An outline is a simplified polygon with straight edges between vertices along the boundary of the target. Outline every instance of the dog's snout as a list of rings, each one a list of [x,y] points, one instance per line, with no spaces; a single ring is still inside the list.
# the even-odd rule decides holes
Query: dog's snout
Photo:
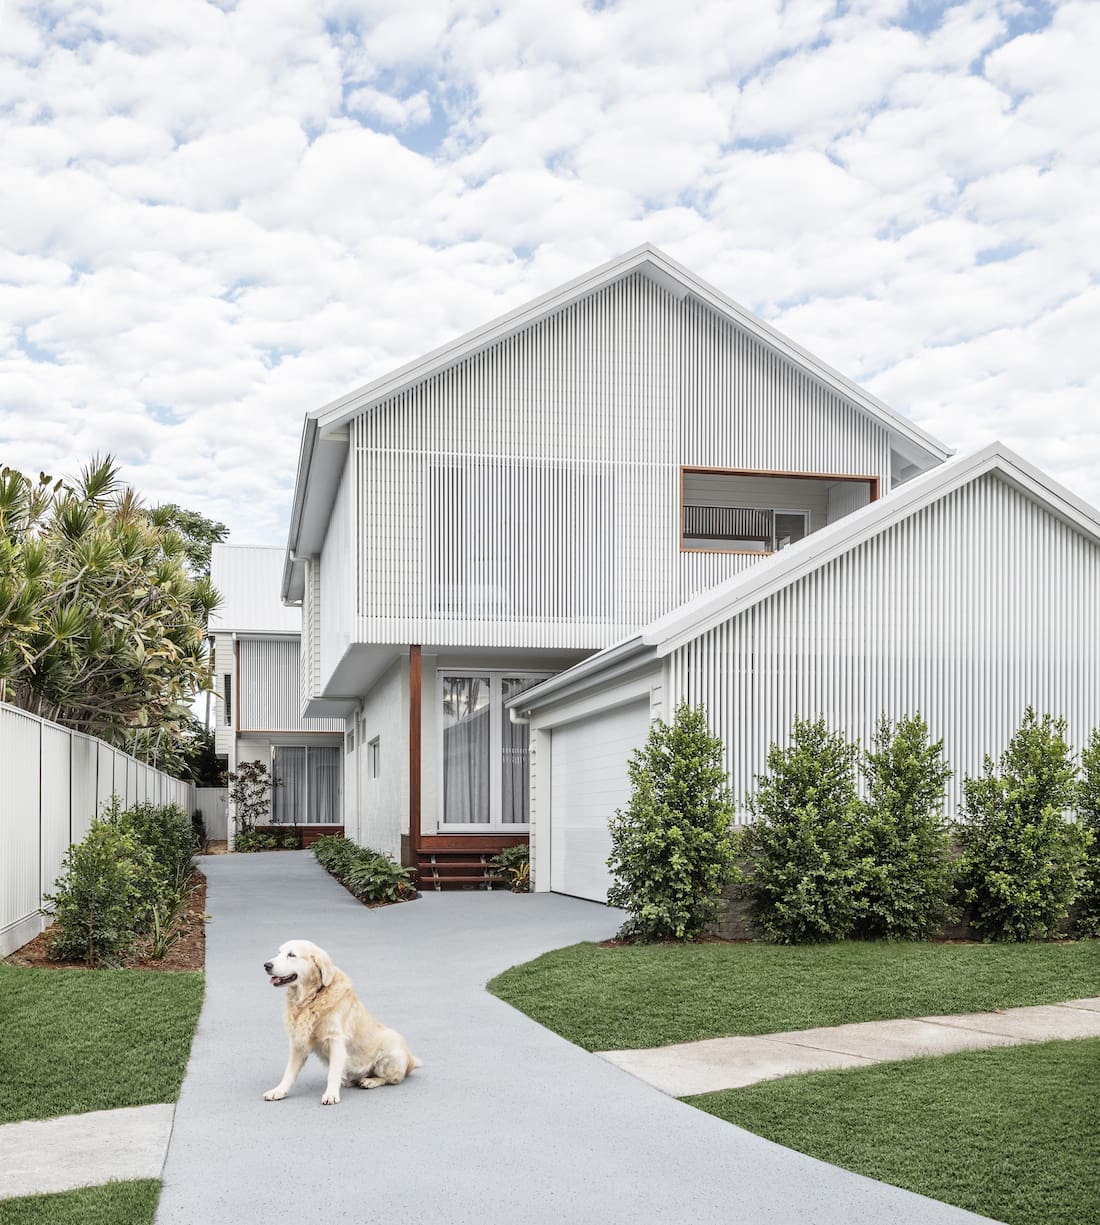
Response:
[[[264,964],[265,973],[266,971],[269,975],[272,971],[273,963],[270,961],[266,961]]]

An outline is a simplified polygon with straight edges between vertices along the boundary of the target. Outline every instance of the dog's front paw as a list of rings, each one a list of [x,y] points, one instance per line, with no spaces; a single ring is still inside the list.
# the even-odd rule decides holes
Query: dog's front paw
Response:
[[[284,1099],[287,1095],[287,1091],[277,1087],[267,1092],[263,1096],[263,1100],[268,1101],[275,1101]]]
[[[339,1104],[340,1100],[339,1091],[334,1091],[332,1092],[326,1092],[321,1101],[321,1105],[328,1105]]]

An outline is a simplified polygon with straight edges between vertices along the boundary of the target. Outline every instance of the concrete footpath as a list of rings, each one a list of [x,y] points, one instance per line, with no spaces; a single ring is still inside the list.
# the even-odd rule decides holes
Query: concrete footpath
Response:
[[[208,888],[207,992],[183,1088],[173,1116],[157,1225],[231,1222],[235,1225],[322,1220],[367,1223],[429,1219],[442,1225],[462,1222],[591,1225],[742,1222],[811,1225],[962,1225],[979,1217],[791,1152],[669,1097],[698,1087],[654,1086],[550,1033],[483,990],[492,975],[552,948],[612,936],[621,916],[601,906],[552,895],[441,893],[401,906],[370,910],[359,905],[304,852],[205,859]],[[314,939],[350,975],[368,1009],[404,1033],[423,1064],[403,1085],[368,1091],[346,1089],[338,1107],[320,1107],[325,1069],[311,1059],[287,1100],[269,1103],[261,1095],[279,1079],[285,1060],[282,995],[270,986],[262,965],[287,938]],[[153,1168],[163,1150],[167,1117],[137,1110],[0,1128],[0,1172],[23,1138],[20,1177],[33,1176],[30,1154],[37,1147],[46,1167],[72,1162],[74,1140],[56,1138],[70,1125],[104,1138],[86,1183],[117,1177],[157,1177],[158,1169],[119,1173],[107,1158],[154,1148]],[[1060,1017],[1100,1016],[1093,1000],[1080,1007],[1040,1010]],[[778,1044],[802,1058],[803,1035],[782,1035]],[[60,1188],[49,1182],[1,1195]]]
[[[1100,997],[1052,1004],[961,1015],[858,1023],[754,1036],[725,1037],[655,1048],[600,1052],[600,1056],[665,1093],[677,1097],[742,1087],[803,1072],[853,1068],[889,1061],[938,1056],[964,1051],[1064,1039],[1100,1037]]]

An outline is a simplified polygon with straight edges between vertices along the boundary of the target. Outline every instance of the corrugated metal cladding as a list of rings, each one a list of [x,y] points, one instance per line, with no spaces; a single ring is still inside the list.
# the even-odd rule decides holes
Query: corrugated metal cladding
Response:
[[[623,636],[689,597],[753,563],[752,557],[679,551],[680,465],[889,476],[889,438],[882,427],[693,299],[679,300],[641,275],[632,275],[353,419],[350,436],[359,542],[358,590],[359,640],[596,648]]]
[[[211,581],[222,597],[222,602],[209,619],[211,633],[243,632],[262,633],[301,633],[301,613],[298,608],[284,606],[281,601],[281,585],[286,552],[282,548],[215,544],[212,549]]]
[[[878,715],[923,714],[934,738],[944,737],[946,757],[955,773],[949,793],[949,812],[959,810],[963,775],[979,773],[985,755],[999,756],[1030,703],[1039,711],[1067,718],[1069,741],[1080,748],[1100,719],[1100,548],[994,474],[987,474],[685,645],[669,657],[672,698],[706,706],[713,731],[725,741],[730,781],[739,802],[764,767],[769,743],[786,743],[794,719],[824,717],[832,727],[869,744]]]
[[[238,731],[343,731],[343,721],[330,719],[305,719],[301,717],[301,688],[299,675],[300,645],[297,637],[277,640],[238,639],[240,662],[240,693],[237,698],[236,726]]]

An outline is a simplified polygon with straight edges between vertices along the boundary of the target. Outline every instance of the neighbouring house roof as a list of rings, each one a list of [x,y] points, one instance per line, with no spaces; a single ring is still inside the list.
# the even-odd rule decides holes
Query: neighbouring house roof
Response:
[[[514,710],[531,711],[579,693],[663,657],[796,582],[964,486],[992,472],[1073,529],[1100,546],[1100,512],[998,441],[969,454],[958,457],[913,479],[896,490],[696,596],[647,625],[635,635],[605,649],[507,703]]]
[[[346,456],[348,421],[421,381],[439,373],[525,329],[581,299],[635,273],[646,276],[681,299],[691,296],[745,331],[887,429],[893,449],[923,467],[944,462],[953,450],[684,267],[648,242],[306,415],[304,424],[281,591],[285,599],[301,599],[302,577],[295,558],[320,551]]]
[[[301,634],[301,608],[284,606],[280,598],[280,587],[285,551],[278,547],[214,545],[212,550],[211,581],[222,597],[222,603],[209,619],[209,633],[284,634]]]

